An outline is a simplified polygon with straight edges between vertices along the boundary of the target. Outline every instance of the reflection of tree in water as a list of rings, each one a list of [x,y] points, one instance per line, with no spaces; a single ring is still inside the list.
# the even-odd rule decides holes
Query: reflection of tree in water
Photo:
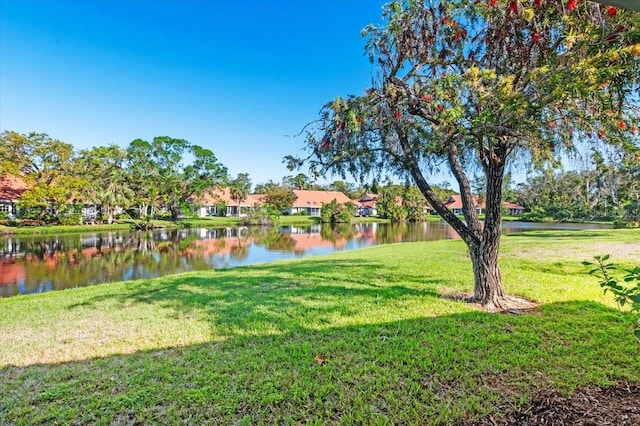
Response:
[[[237,243],[230,245],[230,254],[233,258],[240,259],[244,259],[248,257],[249,251],[249,244],[245,241],[238,239]]]
[[[260,245],[264,246],[270,250],[275,250],[285,252],[294,252],[295,250],[296,241],[292,238],[290,234],[282,233],[277,229],[270,227],[265,229],[261,229],[259,233],[255,237],[255,242]]]
[[[404,222],[398,223],[392,223],[387,226],[379,228],[377,234],[378,241],[383,244],[392,243],[402,242],[406,237],[409,233],[409,228],[408,224]]]
[[[350,224],[346,224],[342,223],[334,225],[328,224],[323,224],[320,231],[321,236],[323,240],[329,241],[334,244],[338,241],[345,240],[349,240],[353,238],[355,233],[355,228]]]
[[[22,286],[22,292],[29,293],[57,289],[62,289],[105,282],[144,278],[197,269],[206,269],[210,267],[201,256],[196,255],[192,246],[198,236],[173,231],[162,234],[160,242],[151,232],[140,232],[129,234],[124,236],[109,234],[36,238],[22,240],[18,243],[11,242],[11,248],[6,241],[2,245],[12,252],[11,261],[21,263],[24,267],[25,275],[12,284]],[[3,249],[3,256],[9,251]]]
[[[68,288],[105,282],[147,278],[180,272],[227,266],[224,257],[230,257],[238,261],[229,263],[244,263],[252,258],[254,242],[267,250],[301,254],[320,245],[325,248],[331,244],[335,247],[341,247],[354,238],[382,243],[448,238],[446,225],[425,222],[416,224],[370,225],[360,225],[352,226],[347,224],[304,227],[261,228],[255,227],[99,233],[54,236],[0,237],[0,276],[4,294],[11,295],[19,291],[25,293]],[[435,230],[438,235],[430,237]]]

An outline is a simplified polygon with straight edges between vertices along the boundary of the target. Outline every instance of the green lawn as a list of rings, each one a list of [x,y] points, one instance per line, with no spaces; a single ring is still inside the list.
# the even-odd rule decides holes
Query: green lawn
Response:
[[[440,297],[444,293],[470,292],[471,267],[461,241],[438,241],[381,246],[326,256],[226,270],[192,273],[43,294],[0,299],[0,424],[291,424],[386,424],[463,423],[494,414],[502,407],[519,406],[536,390],[550,387],[570,394],[577,386],[614,384],[618,381],[640,382],[640,345],[632,335],[633,317],[619,312],[579,262],[605,252],[629,267],[640,260],[640,230],[537,232],[503,237],[503,277],[509,292],[541,301],[540,309],[524,315],[489,314],[463,303]]]

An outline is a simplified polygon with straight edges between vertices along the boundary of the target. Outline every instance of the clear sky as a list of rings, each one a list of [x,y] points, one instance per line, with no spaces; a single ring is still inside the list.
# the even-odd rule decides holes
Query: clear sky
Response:
[[[303,146],[303,137],[291,137],[301,131],[305,124],[317,118],[321,106],[338,95],[359,94],[371,83],[371,66],[365,53],[361,30],[369,23],[380,24],[383,0],[0,0],[0,129],[27,133],[33,131],[46,133],[79,149],[114,143],[123,147],[136,138],[150,140],[157,136],[172,136],[211,149],[232,175],[248,172],[255,184],[271,179],[277,182],[290,173],[282,163],[282,156],[297,153]]]

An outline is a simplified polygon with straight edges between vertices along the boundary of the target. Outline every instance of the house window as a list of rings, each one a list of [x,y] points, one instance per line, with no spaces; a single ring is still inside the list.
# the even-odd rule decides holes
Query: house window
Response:
[[[0,203],[0,213],[4,213],[9,216],[12,215],[13,211],[13,207],[12,204],[2,203]]]

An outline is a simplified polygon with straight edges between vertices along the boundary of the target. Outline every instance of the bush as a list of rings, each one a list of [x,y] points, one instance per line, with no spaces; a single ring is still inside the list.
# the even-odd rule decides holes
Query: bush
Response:
[[[36,219],[23,219],[17,222],[17,227],[29,227],[44,226],[45,224],[46,223],[42,220]]]
[[[335,198],[332,202],[323,205],[321,209],[321,221],[324,223],[330,223],[334,224],[339,223],[351,223],[352,219],[355,214],[355,207],[352,203],[340,204]]]
[[[244,218],[242,218],[241,223],[246,226],[250,225],[271,226],[278,220],[279,212],[271,206],[268,205],[258,206],[257,205],[252,208]]]
[[[216,211],[218,216],[221,217],[225,217],[227,213],[227,206],[225,202],[223,201],[222,201],[217,204],[216,205]]]
[[[599,285],[604,289],[604,293],[611,292],[614,296],[619,309],[629,306],[630,312],[638,318],[634,332],[636,337],[640,342],[640,265],[630,269],[622,269],[612,263],[607,263],[610,257],[608,254],[603,256],[594,256],[595,262],[583,261],[583,265],[590,267],[589,274],[594,276],[600,279]],[[630,285],[620,283],[616,275],[619,275],[623,272],[622,280],[626,283],[630,283]]]

